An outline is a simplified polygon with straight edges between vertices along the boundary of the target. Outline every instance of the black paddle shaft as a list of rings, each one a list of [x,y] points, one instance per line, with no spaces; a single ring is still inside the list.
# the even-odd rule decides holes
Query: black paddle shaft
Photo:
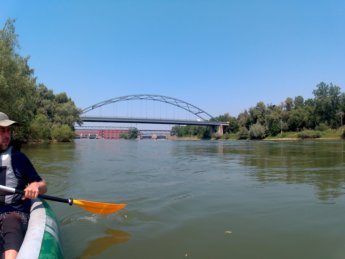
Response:
[[[48,200],[56,201],[59,202],[68,203],[70,205],[74,204],[73,203],[73,199],[71,198],[69,199],[57,197],[41,194],[43,195],[40,195],[37,197],[42,198]]]
[[[39,194],[41,195],[38,195],[38,197],[43,199],[55,201],[69,204],[70,205],[74,204],[73,203],[73,199],[71,198],[69,199],[57,197],[43,194]],[[24,194],[24,191],[22,190],[15,189],[15,192],[20,194]]]

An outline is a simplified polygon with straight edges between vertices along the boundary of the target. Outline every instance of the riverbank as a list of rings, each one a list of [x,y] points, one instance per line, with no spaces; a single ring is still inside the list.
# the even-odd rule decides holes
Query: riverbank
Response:
[[[269,137],[262,140],[271,141],[286,141],[303,140],[342,140],[342,138],[340,137],[329,137],[313,138],[306,139],[296,138],[287,138],[289,137],[283,138],[273,138]]]
[[[184,141],[185,140],[195,141],[200,140],[198,137],[194,136],[186,137],[188,136],[183,137],[173,136],[168,136],[167,139],[170,140]]]
[[[309,130],[302,131],[298,132],[284,132],[275,136],[268,136],[261,140],[270,140],[285,141],[309,139],[322,140],[339,140],[343,139],[344,131],[343,127],[338,129],[328,129],[323,131]],[[234,133],[225,133],[221,138],[221,139],[228,140],[237,140],[238,138],[238,134]]]

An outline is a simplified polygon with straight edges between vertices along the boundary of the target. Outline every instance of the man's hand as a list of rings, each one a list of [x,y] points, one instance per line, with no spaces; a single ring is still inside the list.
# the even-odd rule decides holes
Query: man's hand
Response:
[[[40,193],[42,192],[42,193],[46,192],[46,183],[43,181],[39,182],[33,182],[28,185],[27,186],[24,190],[24,194],[23,199],[33,199],[37,198]],[[41,192],[40,190],[41,188]],[[42,190],[43,188],[43,192]]]

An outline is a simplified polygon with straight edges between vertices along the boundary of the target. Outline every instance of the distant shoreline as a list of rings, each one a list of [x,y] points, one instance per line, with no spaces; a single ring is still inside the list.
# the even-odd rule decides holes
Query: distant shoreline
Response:
[[[342,138],[340,137],[329,137],[313,138],[307,138],[303,139],[299,138],[293,138],[289,137],[291,138],[266,138],[262,140],[271,141],[284,141],[301,140],[342,140]]]
[[[260,140],[263,141],[293,141],[318,140],[322,141],[333,140],[342,140],[342,138],[340,137],[329,137],[311,138],[306,138],[304,139],[300,138],[288,137],[284,137],[282,138],[267,138]],[[168,140],[179,141],[195,141],[202,140],[196,137],[181,137],[171,136],[167,138]],[[239,140],[237,139],[227,139],[230,140]],[[220,140],[222,140],[221,138]]]

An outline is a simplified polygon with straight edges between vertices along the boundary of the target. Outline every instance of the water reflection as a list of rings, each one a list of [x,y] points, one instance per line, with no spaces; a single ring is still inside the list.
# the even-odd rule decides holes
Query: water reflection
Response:
[[[343,187],[345,183],[344,147],[345,142],[341,140],[336,140],[332,141],[237,141],[201,142],[190,145],[182,146],[184,145],[177,146],[174,153],[178,157],[187,157],[191,160],[194,157],[201,157],[205,160],[209,160],[212,165],[226,165],[229,161],[238,164],[247,169],[248,174],[256,179],[259,183],[283,182],[290,184],[310,184],[316,187],[316,194],[319,199],[323,201],[336,198],[344,194]]]
[[[43,178],[48,182],[48,186],[49,194],[54,195],[64,196],[66,191],[70,186],[70,184],[68,180],[69,176],[73,171],[73,166],[75,162],[79,159],[78,155],[76,151],[76,143],[57,143],[53,144],[40,144],[24,145],[21,150],[29,157],[36,169]]]
[[[78,258],[83,259],[91,258],[97,256],[101,255],[104,251],[118,244],[124,243],[129,241],[130,237],[129,233],[120,230],[116,230],[108,228],[105,232],[106,235],[88,242],[88,244],[84,251],[82,253]]]
[[[345,193],[342,187],[345,183],[344,162],[344,141],[327,142],[313,141],[309,141],[300,142],[296,141],[294,142],[279,142],[281,143],[270,142],[256,143],[252,144],[250,150],[244,148],[234,153],[241,153],[240,161],[243,165],[255,168],[257,170],[250,170],[250,174],[258,181],[264,183],[277,181],[281,182],[285,182],[289,184],[311,184],[317,187],[317,195],[320,200],[327,200],[339,197]]]

